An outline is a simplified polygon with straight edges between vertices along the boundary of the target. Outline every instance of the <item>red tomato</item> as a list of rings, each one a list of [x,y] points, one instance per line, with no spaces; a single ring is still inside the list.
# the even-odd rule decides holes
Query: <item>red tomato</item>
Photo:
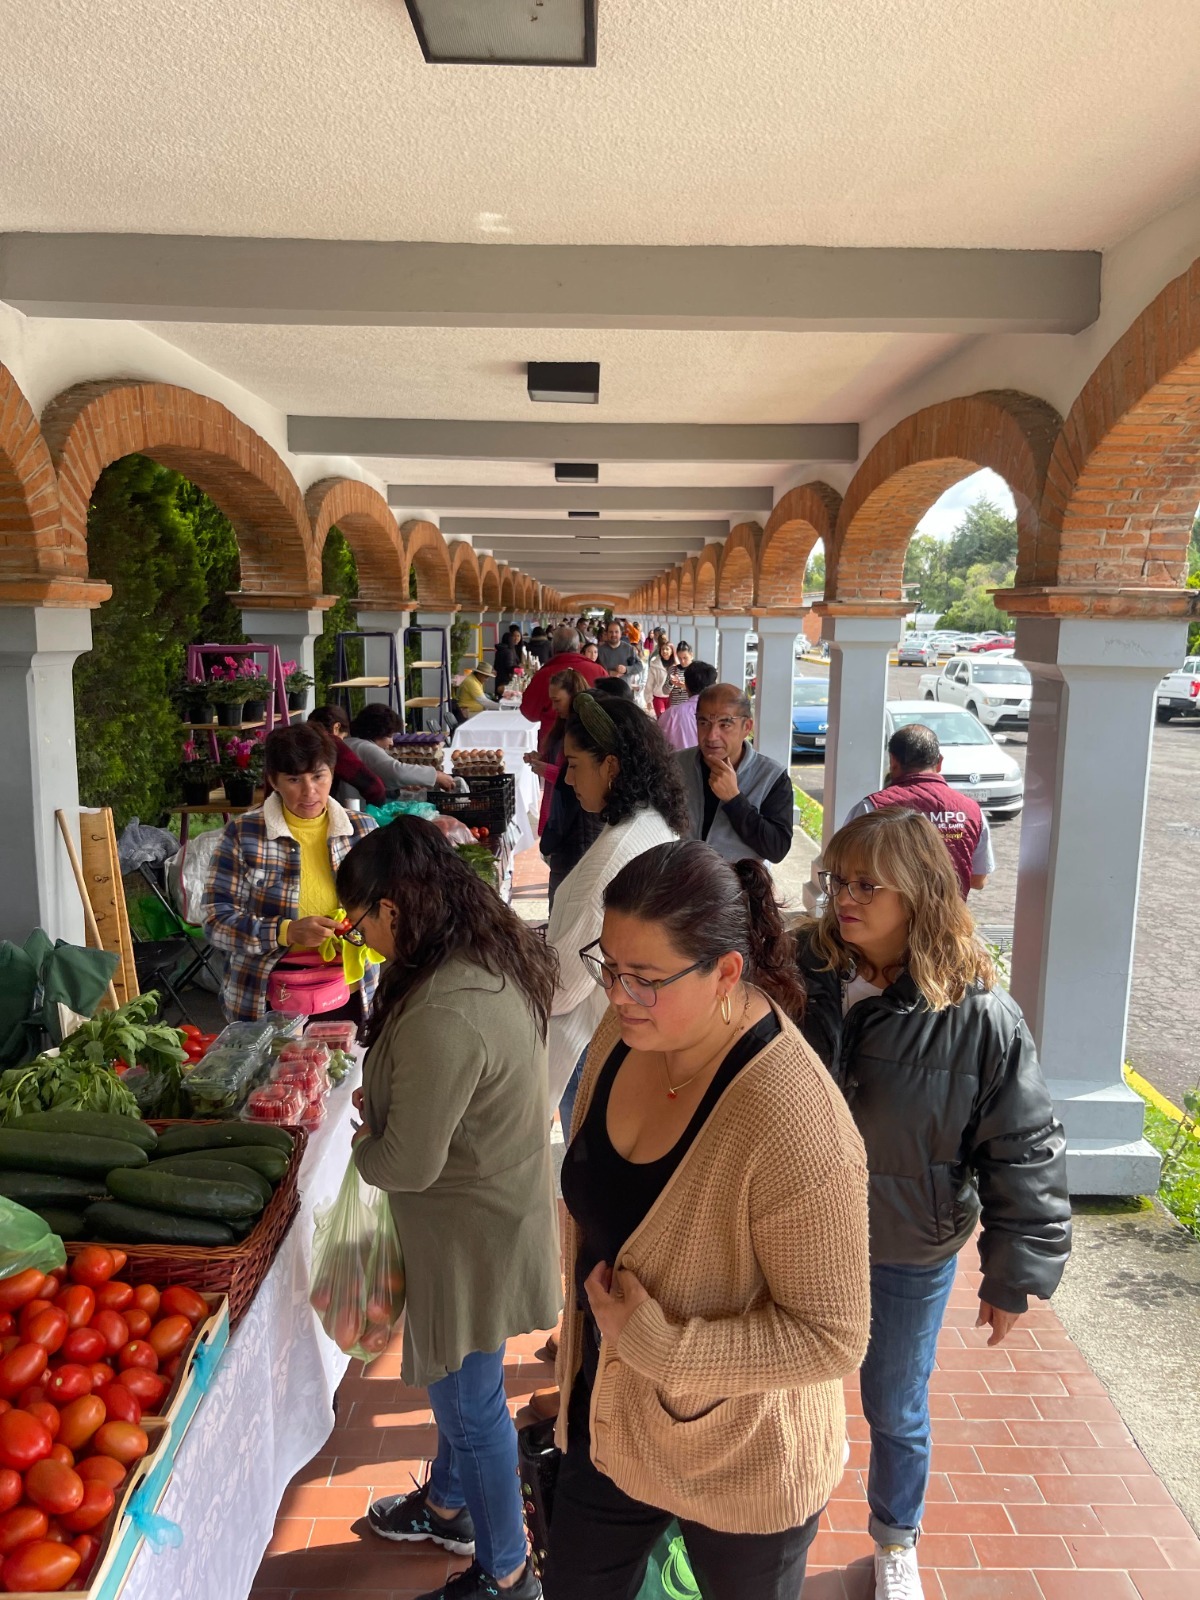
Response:
[[[172,1315],[164,1318],[153,1327],[149,1335],[148,1342],[160,1359],[166,1359],[179,1353],[190,1339],[193,1329],[193,1323],[184,1315]]]
[[[35,1268],[30,1268],[0,1280],[0,1311],[14,1312],[23,1307],[39,1293],[45,1275]]]
[[[149,1284],[136,1285],[134,1292],[134,1305],[146,1313],[153,1319],[159,1314],[161,1294],[157,1288]]]
[[[61,1406],[76,1400],[92,1392],[93,1382],[91,1368],[78,1363],[67,1363],[51,1370],[46,1377],[45,1384],[49,1399]]]
[[[156,1373],[159,1363],[159,1356],[151,1344],[143,1340],[132,1340],[121,1349],[118,1355],[118,1366],[123,1371],[129,1368],[140,1368]]]
[[[61,1412],[59,1440],[73,1451],[78,1451],[110,1416],[102,1391],[96,1394],[88,1394],[69,1403]],[[140,1416],[131,1420],[140,1421]]]
[[[70,1543],[69,1535],[58,1519],[50,1517],[46,1539],[60,1545],[66,1545]]]
[[[163,1291],[161,1298],[161,1309],[164,1316],[182,1315],[194,1324],[206,1319],[210,1314],[207,1302],[193,1289],[179,1285],[174,1285]]]
[[[47,1515],[37,1507],[30,1505],[21,1505],[0,1516],[0,1556],[5,1556],[22,1544],[45,1537],[49,1525]]]
[[[7,1557],[0,1572],[0,1580],[9,1592],[57,1592],[66,1587],[80,1566],[81,1556],[70,1545],[47,1540],[39,1540],[22,1546]]]
[[[51,1448],[50,1456],[45,1459],[57,1462],[66,1467],[74,1468],[75,1462],[74,1452],[64,1444],[57,1442]]]
[[[127,1253],[120,1249],[113,1247],[108,1247],[110,1256],[112,1257],[114,1270],[114,1275],[122,1271],[128,1260]]]
[[[94,1450],[99,1454],[110,1456],[127,1466],[140,1459],[147,1453],[149,1446],[148,1436],[141,1428],[131,1423],[118,1421],[105,1423],[94,1436]]]
[[[28,1301],[20,1313],[18,1319],[18,1330],[23,1338],[28,1339],[28,1329],[32,1319],[42,1311],[53,1308],[53,1299],[40,1296]]]
[[[77,1470],[79,1475],[85,1482],[96,1481],[103,1483],[114,1489],[122,1483],[127,1475],[125,1467],[111,1456],[95,1455],[88,1457],[79,1463]]]
[[[63,1526],[73,1533],[80,1533],[95,1527],[102,1522],[112,1511],[115,1501],[114,1490],[108,1485],[93,1479],[83,1485],[83,1495],[79,1506],[69,1513],[62,1514]]]
[[[7,1512],[21,1500],[23,1492],[23,1484],[21,1476],[14,1468],[0,1468],[0,1513]]]
[[[61,1420],[59,1409],[48,1401],[35,1402],[26,1408],[30,1414],[36,1417],[47,1429],[53,1439],[57,1438],[60,1430]]]
[[[19,1409],[28,1410],[31,1405],[45,1400],[49,1397],[44,1386],[45,1374],[43,1374],[42,1381],[23,1390],[15,1402]]]
[[[23,1342],[19,1333],[13,1333],[0,1338],[0,1358],[2,1358]]]
[[[44,1276],[41,1292],[41,1297],[53,1302],[63,1286],[56,1271]]]
[[[87,1585],[91,1572],[100,1549],[100,1539],[91,1533],[82,1533],[70,1541],[71,1546],[80,1556],[80,1566],[76,1575],[76,1587],[81,1588]]]
[[[92,1362],[89,1367],[92,1377],[92,1388],[96,1390],[113,1381],[115,1377],[115,1368],[108,1362]]]
[[[86,1328],[96,1310],[96,1297],[93,1290],[82,1284],[75,1284],[62,1289],[55,1298],[55,1303],[67,1313],[69,1328],[73,1330]]]
[[[101,1310],[95,1314],[91,1326],[101,1333],[104,1337],[108,1353],[113,1356],[129,1342],[128,1326],[120,1314],[112,1310]]]
[[[197,1025],[190,1023],[185,1023],[180,1025],[177,1031],[190,1038],[201,1037],[201,1030]]]
[[[0,1465],[24,1472],[35,1463],[48,1455],[54,1441],[42,1421],[27,1412],[14,1408],[0,1417]]]
[[[29,1500],[52,1516],[61,1517],[77,1509],[83,1501],[84,1482],[71,1468],[51,1459],[36,1462],[25,1475],[25,1491]]]
[[[182,1353],[169,1358],[160,1369],[160,1374],[170,1382],[174,1380],[183,1359]]]
[[[131,1284],[115,1280],[111,1280],[101,1285],[95,1292],[96,1308],[102,1310],[107,1309],[123,1312],[134,1300],[134,1291]]]
[[[42,1345],[49,1354],[56,1353],[61,1347],[68,1333],[68,1322],[67,1313],[51,1303],[28,1320],[26,1337],[33,1342]]]
[[[113,1252],[100,1245],[87,1245],[73,1259],[70,1266],[70,1276],[76,1282],[95,1288],[111,1279],[119,1269]],[[127,1257],[122,1256],[122,1266]]]
[[[16,1325],[14,1318],[11,1312],[5,1311],[0,1313],[0,1337],[8,1336],[14,1332]]]
[[[154,1412],[166,1393],[169,1386],[162,1376],[141,1368],[129,1368],[122,1372],[120,1381],[121,1385],[133,1393],[142,1406],[144,1412]]]
[[[126,1421],[136,1424],[140,1423],[142,1415],[142,1405],[136,1395],[122,1382],[114,1382],[106,1386],[90,1399],[94,1402],[101,1402],[105,1415],[100,1420]]]
[[[73,1329],[64,1340],[61,1353],[69,1362],[80,1362],[87,1365],[100,1359],[107,1351],[107,1345],[103,1334],[96,1328],[86,1326]],[[91,1290],[85,1290],[89,1295]]]
[[[122,1313],[127,1324],[132,1340],[143,1340],[147,1338],[152,1326],[152,1320],[149,1314],[135,1306],[131,1306]]]
[[[7,1411],[13,1409],[11,1401],[6,1399],[0,1398],[0,1415],[3,1415]]]
[[[38,1380],[44,1371],[47,1363],[47,1351],[40,1344],[19,1342],[16,1346],[0,1359],[0,1395],[11,1400]]]

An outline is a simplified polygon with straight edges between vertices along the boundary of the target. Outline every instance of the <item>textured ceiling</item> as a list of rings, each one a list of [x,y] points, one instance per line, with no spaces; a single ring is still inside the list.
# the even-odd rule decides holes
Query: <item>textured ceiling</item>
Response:
[[[1,8],[0,229],[148,231],[425,240],[1106,247],[1193,191],[1200,136],[1200,5],[1194,0],[695,0],[599,0],[599,64],[595,71],[427,66],[400,0],[160,0],[107,0],[10,0]]]

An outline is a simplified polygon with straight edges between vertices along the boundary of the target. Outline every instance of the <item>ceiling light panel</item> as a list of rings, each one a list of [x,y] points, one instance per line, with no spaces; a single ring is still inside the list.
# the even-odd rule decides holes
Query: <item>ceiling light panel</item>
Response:
[[[539,402],[593,404],[599,403],[600,364],[596,362],[529,362],[527,369],[527,387],[529,400]]]
[[[596,65],[596,0],[405,0],[425,60],[433,64],[588,66]]]

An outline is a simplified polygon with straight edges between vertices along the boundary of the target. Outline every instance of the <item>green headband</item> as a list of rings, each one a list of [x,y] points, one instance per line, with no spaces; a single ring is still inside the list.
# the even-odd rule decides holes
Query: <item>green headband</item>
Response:
[[[572,709],[577,713],[587,732],[606,754],[615,754],[619,741],[617,726],[597,697],[590,693],[579,693],[574,699]]]

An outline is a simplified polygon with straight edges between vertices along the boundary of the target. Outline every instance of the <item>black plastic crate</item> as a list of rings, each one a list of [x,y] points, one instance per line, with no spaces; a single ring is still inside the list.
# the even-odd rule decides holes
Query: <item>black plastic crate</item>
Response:
[[[470,828],[483,828],[498,836],[504,833],[515,815],[516,801],[516,780],[512,773],[486,776],[474,776],[467,779],[469,794],[451,793],[435,789],[428,792],[428,798],[441,814],[453,816]]]

